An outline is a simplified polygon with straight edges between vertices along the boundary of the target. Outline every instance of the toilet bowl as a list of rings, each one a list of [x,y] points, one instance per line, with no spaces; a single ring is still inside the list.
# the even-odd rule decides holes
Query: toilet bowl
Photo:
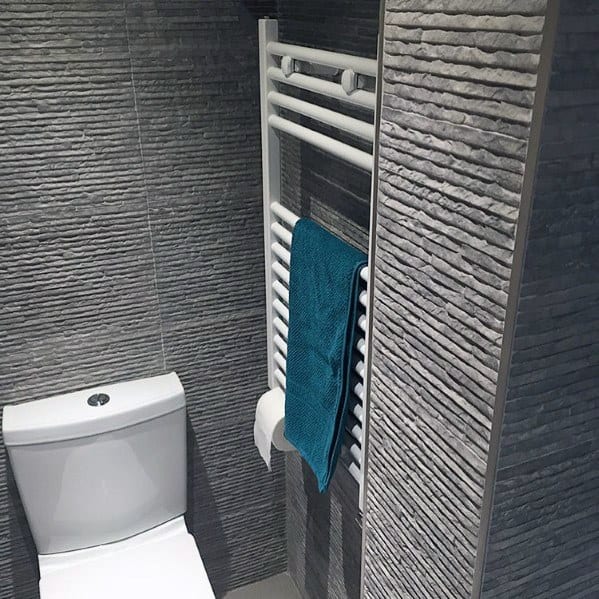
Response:
[[[40,576],[40,595],[42,599],[129,599],[133,598],[214,599],[214,595],[195,541],[187,530],[183,516],[186,510],[186,437],[185,396],[177,374],[172,374],[99,387],[6,407],[3,412],[3,435],[14,475],[38,552]]]
[[[40,594],[43,599],[88,599],[125,598],[162,599],[166,597],[181,599],[202,599],[214,597],[210,584],[193,537],[187,531],[184,521],[181,516],[152,530],[113,544],[70,552],[39,557],[40,571]]]

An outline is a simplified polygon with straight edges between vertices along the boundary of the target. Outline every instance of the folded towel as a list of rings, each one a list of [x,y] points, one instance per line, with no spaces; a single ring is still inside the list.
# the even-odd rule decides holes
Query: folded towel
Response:
[[[289,298],[289,325],[286,367],[285,436],[297,449],[315,473],[321,493],[328,488],[341,448],[347,415],[358,304],[360,270],[367,262],[366,255],[337,238],[309,219],[300,219],[294,227],[291,251]]]

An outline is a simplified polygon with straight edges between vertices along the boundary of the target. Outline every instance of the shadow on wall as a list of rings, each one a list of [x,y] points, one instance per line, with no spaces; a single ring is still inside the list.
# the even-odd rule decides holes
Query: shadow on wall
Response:
[[[201,552],[203,561],[212,584],[216,597],[222,597],[229,588],[230,568],[230,555],[227,545],[216,502],[210,490],[209,478],[203,463],[201,454],[189,416],[187,422],[188,469],[187,508],[186,519],[188,530],[192,533]],[[202,539],[221,539],[221,542],[211,543],[211,547],[203,547]]]
[[[344,588],[350,590],[348,593],[348,599],[359,599],[361,587],[362,530],[361,522],[355,522],[360,518],[356,513],[355,508],[346,502],[342,503],[342,548],[351,547],[352,555],[357,562],[345,558],[342,563],[343,573]],[[354,488],[358,497],[356,497],[353,505],[359,504],[359,489],[356,485]],[[347,478],[351,478],[349,474]]]
[[[10,597],[12,599],[32,599],[39,596],[38,582],[39,578],[39,573],[36,548],[27,522],[26,517],[13,474],[9,464],[6,450],[3,445],[1,449],[6,466],[6,486],[8,493],[8,512],[6,516],[9,520],[9,548],[11,581],[5,580],[0,580],[0,598]]]
[[[304,491],[307,502],[305,528],[304,577],[302,587],[305,597],[312,599],[322,599],[326,597],[337,599],[358,599],[360,595],[361,528],[357,520],[356,512],[358,487],[342,464],[340,464],[329,491],[323,494],[319,493],[316,479],[308,465],[302,459],[302,472]]]
[[[305,578],[303,587],[309,598],[329,597],[328,587],[330,563],[330,492],[322,494],[318,491],[317,481],[308,464],[302,460],[302,470],[305,492],[307,497],[306,530],[306,539],[304,561]],[[314,556],[318,556],[322,578],[319,582],[316,576],[311,575]]]

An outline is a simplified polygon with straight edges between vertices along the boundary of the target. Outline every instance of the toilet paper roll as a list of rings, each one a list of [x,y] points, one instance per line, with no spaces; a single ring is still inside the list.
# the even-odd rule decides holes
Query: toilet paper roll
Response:
[[[285,398],[284,393],[280,388],[276,388],[267,392],[262,395],[257,403],[254,426],[254,440],[261,456],[270,471],[271,469],[271,444],[281,451],[291,451],[295,448],[284,438],[285,406]]]

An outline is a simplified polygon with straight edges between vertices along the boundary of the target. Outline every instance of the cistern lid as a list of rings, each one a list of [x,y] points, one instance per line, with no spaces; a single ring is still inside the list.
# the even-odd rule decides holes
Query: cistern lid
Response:
[[[155,418],[185,407],[184,391],[176,372],[164,375],[114,384],[104,385],[42,399],[4,407],[2,431],[5,445],[10,446],[46,443],[92,436],[126,427]]]

